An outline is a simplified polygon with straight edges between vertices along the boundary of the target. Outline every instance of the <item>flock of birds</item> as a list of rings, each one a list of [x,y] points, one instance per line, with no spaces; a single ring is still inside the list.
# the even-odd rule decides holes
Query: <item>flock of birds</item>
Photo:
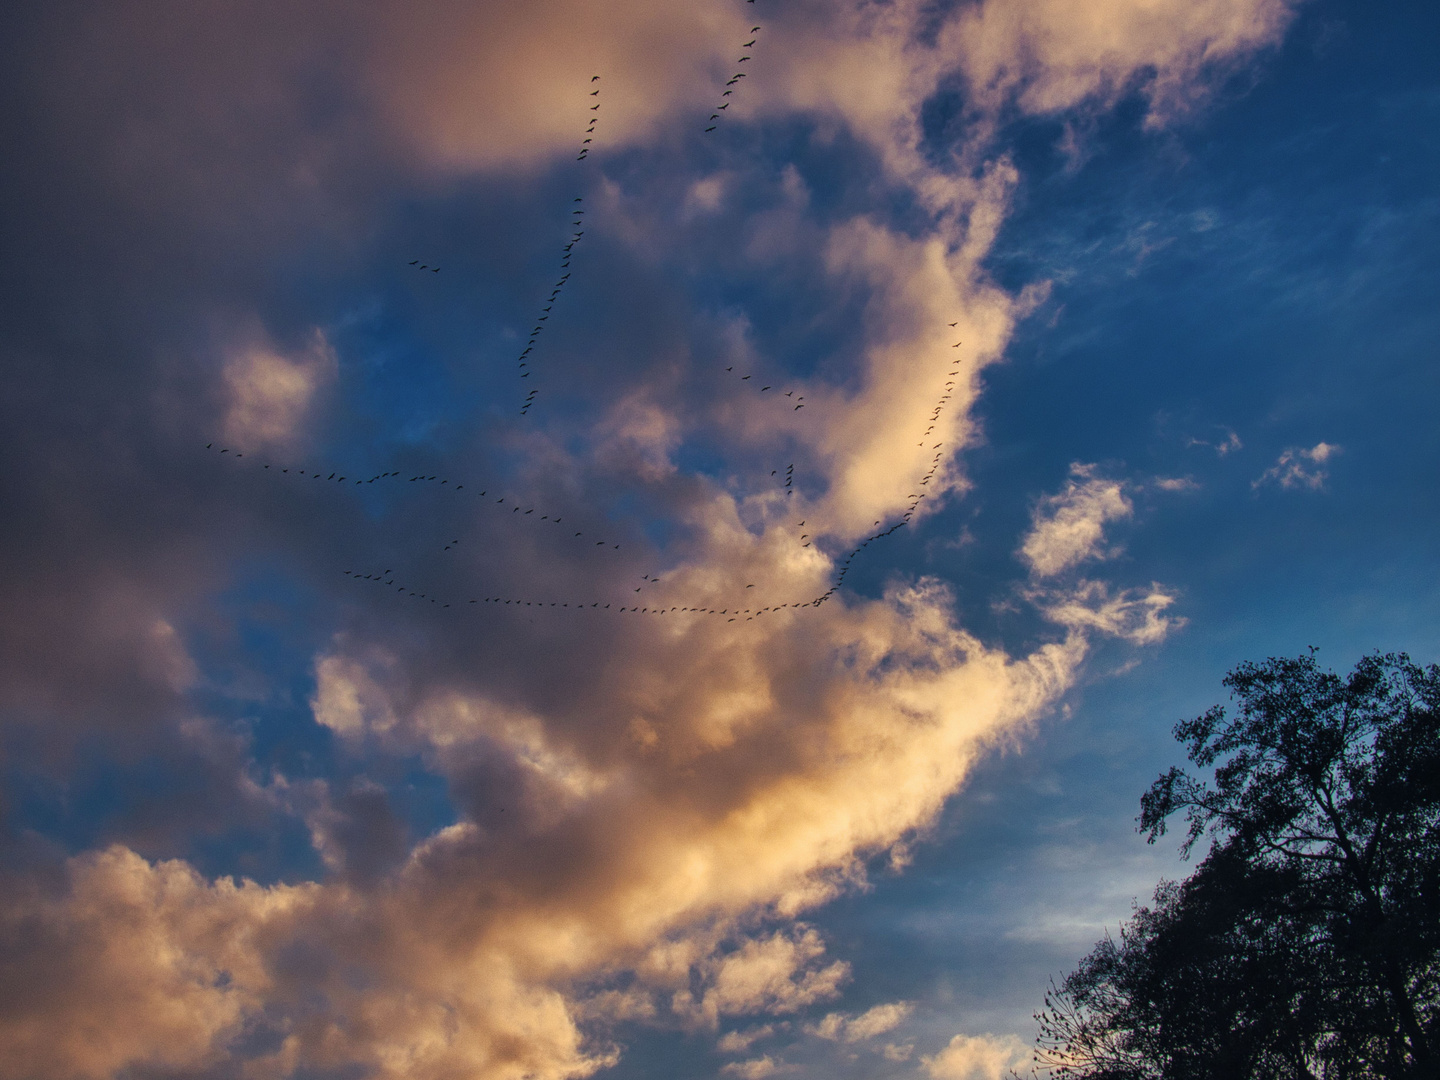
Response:
[[[477,490],[475,483],[467,490],[464,484],[434,475],[416,475],[403,479],[400,471],[388,471],[365,478],[354,478],[335,469],[288,466],[265,462],[252,462],[264,470],[280,474],[345,485],[367,485],[382,481],[429,484],[456,494],[464,493],[477,501],[475,505],[517,520],[557,527],[563,524],[563,516],[550,513],[535,514],[540,508],[508,495],[490,498],[488,488]],[[576,530],[570,539],[584,539],[589,546],[620,550],[621,545],[606,539],[595,539],[592,533],[588,538],[584,530]],[[244,452],[237,449],[216,446],[213,442],[206,444],[206,449],[214,451],[221,456],[230,455],[237,459],[246,457]],[[461,542],[457,539],[444,544],[444,550],[451,550]]]
[[[563,246],[559,266],[561,274],[541,310],[518,358],[519,378],[528,378],[531,373],[529,361],[555,305],[571,276],[571,266],[574,250],[585,234],[583,219],[585,215],[583,196],[576,195],[573,199],[570,224],[572,232],[567,243]],[[597,100],[590,106],[591,115],[576,161],[583,161],[589,156],[598,119],[600,88],[597,86],[588,93]],[[520,410],[521,417],[528,415],[538,393],[538,387],[532,387],[525,398]],[[593,75],[590,82],[592,86],[600,81],[600,75]]]
[[[735,376],[739,382],[746,383],[753,387],[760,393],[765,393],[772,390],[776,390],[777,386],[773,384],[760,385],[759,381],[753,383],[749,382],[754,378],[753,373]],[[796,390],[792,388],[780,391],[776,396],[792,399],[793,411],[798,411],[804,407],[804,395],[796,396]],[[724,368],[725,373],[734,375],[734,364]]]
[[[747,72],[741,71],[732,76],[725,84],[726,88],[722,93],[722,103],[718,104],[707,121],[707,126],[703,129],[707,133],[714,132],[731,102],[723,100],[732,96],[740,80],[747,77]],[[753,49],[759,38],[752,35],[758,35],[761,30],[761,26],[755,26],[749,31],[753,38],[742,46],[743,50]],[[747,51],[736,61],[736,67],[752,59],[752,54]],[[755,0],[749,0],[752,4]]]
[[[509,606],[546,610],[605,612],[655,616],[686,615],[749,621],[771,614],[821,606],[841,588],[853,564],[868,547],[908,525],[929,493],[924,490],[945,462],[944,441],[933,445],[934,457],[899,518],[887,526],[881,519],[874,523],[875,529],[834,564],[836,570],[826,590],[808,599],[766,603],[750,591],[756,584],[746,584],[743,599],[708,604],[620,603],[597,600],[556,601],[500,595],[454,599],[397,580],[391,570],[367,573],[348,569],[342,572],[353,580],[393,589],[396,595],[448,609],[454,604]],[[473,498],[478,505],[516,521],[523,520],[559,529],[564,523],[561,515],[549,513],[508,495],[490,496],[488,490],[431,475],[413,475],[404,480],[400,471],[387,471],[361,479],[337,471],[263,462],[262,469],[313,481],[360,486],[385,481],[429,485]],[[517,359],[519,378],[530,378],[535,349],[557,302],[570,278],[574,251],[585,234],[583,195],[573,198],[570,223],[572,231],[561,252],[560,272]],[[805,398],[794,389],[755,379],[753,373],[738,375],[733,364],[724,371],[763,395],[775,390],[775,400],[788,399],[794,413],[805,407]],[[591,153],[600,105],[599,75],[591,76],[589,96],[594,99],[577,159],[583,162]],[[930,416],[919,445],[936,430],[961,370],[955,365]],[[745,71],[739,71],[726,82],[722,97],[707,121],[705,132],[715,132]],[[619,551],[621,544],[588,536],[582,528],[569,537],[590,546]],[[753,26],[736,66],[750,61],[761,27]],[[786,468],[782,487],[787,496],[794,496],[794,462]],[[660,586],[660,577],[646,574],[634,592],[651,591]],[[246,457],[242,450],[207,443],[205,448],[238,459]],[[539,388],[531,387],[519,412],[528,415]],[[438,274],[440,269],[413,259],[408,266]],[[802,548],[811,548],[816,539],[810,533],[799,533]],[[459,538],[444,544],[445,552],[459,547]],[[795,528],[807,527],[803,519]],[[779,478],[778,468],[770,476]]]

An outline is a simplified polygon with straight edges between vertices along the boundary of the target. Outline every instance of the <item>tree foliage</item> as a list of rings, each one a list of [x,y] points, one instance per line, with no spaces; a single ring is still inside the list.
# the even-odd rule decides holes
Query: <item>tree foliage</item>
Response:
[[[1139,827],[1153,844],[1177,814],[1186,822],[1185,854],[1208,836],[1209,851],[1186,881],[1161,884],[1151,906],[1140,908],[1115,940],[1108,937],[1046,999],[1036,1060],[1054,1074],[1088,1080],[1440,1078],[1440,667],[1420,668],[1403,655],[1368,656],[1346,679],[1320,669],[1312,655],[1242,665],[1224,679],[1236,704],[1233,715],[1220,706],[1174,729],[1193,763],[1213,774],[1209,782],[1173,767],[1142,797]]]

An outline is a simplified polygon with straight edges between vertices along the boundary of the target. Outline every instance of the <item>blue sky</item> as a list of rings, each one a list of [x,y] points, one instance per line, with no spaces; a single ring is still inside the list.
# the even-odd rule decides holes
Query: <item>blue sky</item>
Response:
[[[7,13],[4,77],[0,461],[8,579],[0,608],[1,896],[0,994],[0,1077],[908,1077],[987,1080],[1024,1061],[1043,992],[1183,862],[1133,829],[1140,792],[1182,753],[1169,728],[1224,698],[1219,679],[1238,662],[1315,648],[1336,669],[1377,648],[1434,662],[1440,227],[1436,15],[1428,5],[1218,0],[1201,3],[616,3],[550,0],[521,12],[499,5],[88,5]]]

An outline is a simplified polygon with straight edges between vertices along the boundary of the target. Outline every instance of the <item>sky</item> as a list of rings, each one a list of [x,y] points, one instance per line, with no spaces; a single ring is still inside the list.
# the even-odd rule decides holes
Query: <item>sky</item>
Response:
[[[660,0],[408,1],[63,0],[0,12],[0,557],[0,1080],[356,1080],[995,1079],[1027,1064],[1043,993],[1185,862],[1134,831],[1140,793],[1183,754],[1170,729],[1225,698],[1220,679],[1238,663],[1307,650],[1338,671],[1376,649],[1440,660],[1437,479],[1440,456],[1439,12],[1418,0]]]

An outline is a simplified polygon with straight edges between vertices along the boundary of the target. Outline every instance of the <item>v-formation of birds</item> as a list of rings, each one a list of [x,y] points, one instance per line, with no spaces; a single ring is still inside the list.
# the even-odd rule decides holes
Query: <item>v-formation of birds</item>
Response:
[[[878,530],[861,540],[835,564],[836,572],[827,590],[810,599],[762,605],[750,594],[749,606],[741,607],[738,602],[715,606],[687,604],[644,606],[599,601],[549,601],[502,596],[470,597],[467,604],[524,607],[543,610],[584,611],[655,615],[682,614],[716,616],[731,622],[744,618],[747,622],[769,613],[818,607],[830,599],[843,584],[856,558],[872,544],[894,533],[909,523],[927,492],[911,492],[907,508],[897,521],[881,529],[882,520],[874,523]],[[584,236],[584,196],[573,197],[570,223],[572,232],[561,251],[560,275],[541,309],[516,363],[520,378],[529,378],[533,371],[531,359],[556,303],[570,279],[574,250]],[[397,594],[448,609],[455,602],[396,581],[391,571],[366,574],[347,569],[342,573],[357,581],[372,582],[396,589]],[[278,472],[315,480],[358,485],[401,479],[399,471],[386,471],[365,479],[351,478],[339,472],[273,465]],[[509,496],[492,498],[486,490],[475,491],[471,493],[496,509],[518,519],[527,518],[559,528],[564,520],[560,515],[542,514],[536,519],[534,506],[526,506]],[[591,155],[600,105],[600,75],[590,78],[588,121],[576,161],[584,161]],[[777,399],[788,399],[796,413],[805,407],[804,397],[792,389],[783,389],[773,384],[752,383],[753,373],[736,374],[733,365],[724,369],[740,382],[753,385],[759,394],[775,391]],[[708,119],[705,133],[716,131],[737,86],[747,73],[739,70],[727,81],[720,101]],[[954,381],[947,381],[921,438],[933,433],[956,385]],[[944,441],[934,444],[935,455],[916,487],[925,488],[944,462]],[[409,482],[432,484],[459,493],[465,490],[464,485],[430,475],[409,476]],[[753,26],[736,66],[751,61],[761,26]],[[532,386],[519,412],[527,416],[539,392]],[[416,259],[407,264],[419,271],[439,273],[440,268]],[[785,470],[784,491],[793,496],[794,463]],[[603,539],[587,541],[595,546],[619,551],[620,545]],[[811,534],[799,534],[803,548],[810,548],[815,541]],[[243,450],[221,448],[219,454],[243,458]],[[447,552],[461,542],[457,539],[443,545]],[[583,539],[585,530],[576,530],[573,539]],[[947,373],[952,380],[961,373],[958,368]],[[646,576],[652,587],[660,580]],[[263,469],[272,470],[271,463],[264,463]],[[802,519],[796,528],[806,526]]]

